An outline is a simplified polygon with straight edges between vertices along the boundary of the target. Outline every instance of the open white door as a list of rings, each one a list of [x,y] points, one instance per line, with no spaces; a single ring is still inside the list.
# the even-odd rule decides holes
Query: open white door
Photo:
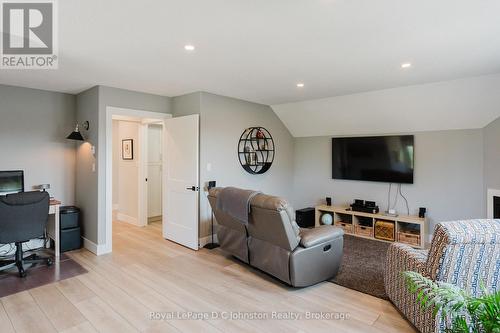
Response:
[[[165,120],[164,142],[165,152],[164,183],[163,214],[163,237],[190,248],[198,250],[199,203],[199,115],[189,115],[191,116],[178,117]]]

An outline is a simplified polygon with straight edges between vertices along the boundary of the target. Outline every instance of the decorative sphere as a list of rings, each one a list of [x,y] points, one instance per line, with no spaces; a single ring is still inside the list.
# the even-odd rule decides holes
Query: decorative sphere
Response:
[[[332,215],[328,213],[324,213],[321,217],[321,223],[324,225],[332,225],[333,221],[333,219]]]

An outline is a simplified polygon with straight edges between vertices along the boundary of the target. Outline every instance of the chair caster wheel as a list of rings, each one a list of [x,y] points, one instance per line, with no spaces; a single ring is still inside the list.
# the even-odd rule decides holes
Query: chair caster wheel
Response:
[[[21,278],[25,278],[27,275],[26,271],[23,269],[19,271],[19,275]]]
[[[53,264],[53,260],[50,258],[48,259],[47,260],[46,266],[47,264],[47,266],[51,266]]]

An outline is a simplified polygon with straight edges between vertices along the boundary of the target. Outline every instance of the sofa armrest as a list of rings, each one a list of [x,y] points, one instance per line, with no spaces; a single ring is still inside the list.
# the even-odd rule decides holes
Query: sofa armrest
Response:
[[[343,236],[344,232],[341,228],[326,225],[322,225],[315,228],[309,229],[302,229],[300,234],[301,238],[300,242],[300,246],[307,248],[323,243],[330,241]]]
[[[386,291],[389,297],[395,304],[401,301],[401,295],[406,295],[407,291],[407,287],[405,277],[401,274],[406,271],[411,271],[419,273],[426,277],[428,277],[426,270],[427,250],[417,250],[407,245],[395,243],[388,247],[384,271],[384,280]]]
[[[393,243],[388,249],[386,263],[386,273],[388,269],[392,272],[396,270],[407,271],[415,271],[425,275],[425,265],[427,260],[428,250],[419,250],[407,245],[399,243]]]
[[[428,250],[418,250],[403,244],[394,243],[389,246],[386,259],[384,271],[384,283],[387,295],[394,304],[419,331],[426,333],[434,332],[434,328],[436,323],[435,319],[430,308],[426,309],[421,308],[415,294],[409,291],[405,277],[402,273],[406,271],[411,271],[419,273],[427,278],[426,262],[428,254]]]
[[[290,254],[290,275],[291,285],[297,287],[306,287],[330,279],[336,275],[340,267],[343,253],[343,237],[339,236],[334,239],[331,239],[306,248],[299,246]]]

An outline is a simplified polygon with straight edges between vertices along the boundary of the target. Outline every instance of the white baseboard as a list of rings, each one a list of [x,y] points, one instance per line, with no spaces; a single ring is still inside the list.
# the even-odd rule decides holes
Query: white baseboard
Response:
[[[199,238],[199,248],[202,248],[207,244],[212,242],[212,238],[211,235],[201,238]],[[218,243],[217,235],[215,233],[214,236],[214,242]]]
[[[82,237],[83,241],[83,247],[96,255],[102,255],[111,252],[104,244],[100,245],[96,244],[93,242],[89,240],[84,237]]]
[[[133,217],[130,216],[120,212],[117,212],[116,217],[116,219],[120,221],[125,222],[132,224],[136,226],[141,226],[143,225],[139,225],[138,220],[137,218]]]

